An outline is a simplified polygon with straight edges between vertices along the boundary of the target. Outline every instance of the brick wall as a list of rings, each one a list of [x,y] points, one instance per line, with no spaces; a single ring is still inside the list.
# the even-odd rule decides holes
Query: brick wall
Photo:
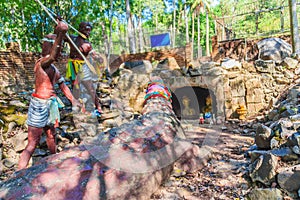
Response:
[[[21,52],[17,43],[7,43],[7,50],[0,50],[0,90],[6,92],[21,92],[21,91],[33,88],[34,78],[34,65],[36,60],[40,58],[40,53],[35,53]],[[65,64],[67,59],[68,58],[64,57],[54,64],[60,69],[62,75],[66,74],[65,73]]]
[[[35,61],[40,58],[40,53],[28,53],[20,52],[20,49],[18,43],[7,43],[6,48],[8,49],[0,51],[0,90],[7,92],[20,92],[26,89],[33,88],[34,78],[34,74],[33,70]],[[111,55],[110,65],[113,69],[112,72],[116,70],[122,63],[126,61],[143,60],[156,60],[160,61],[167,57],[174,57],[179,65],[181,67],[185,65],[190,62],[190,54],[191,48],[189,44],[185,47],[177,48],[169,50],[159,50],[151,52],[140,53],[131,55]],[[60,71],[63,76],[65,75],[65,65],[67,61],[67,55],[61,57],[58,62],[54,63],[55,65]]]

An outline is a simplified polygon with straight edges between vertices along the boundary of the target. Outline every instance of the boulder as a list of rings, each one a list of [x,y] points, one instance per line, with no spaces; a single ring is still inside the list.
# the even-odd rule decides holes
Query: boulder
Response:
[[[267,38],[262,40],[257,43],[257,46],[259,50],[259,58],[263,60],[273,60],[277,63],[281,63],[286,57],[290,57],[292,53],[292,46],[283,40],[279,38]]]
[[[290,192],[295,192],[299,190],[300,188],[300,181],[299,183],[300,175],[300,165],[296,165],[286,168],[282,168],[278,170],[279,172],[277,176],[277,180],[280,187]]]

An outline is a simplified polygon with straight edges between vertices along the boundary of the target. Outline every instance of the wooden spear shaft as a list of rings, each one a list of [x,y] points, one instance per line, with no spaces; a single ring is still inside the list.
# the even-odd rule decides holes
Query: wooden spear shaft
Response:
[[[66,35],[67,38],[74,47],[78,52],[84,60],[87,65],[91,71],[95,74],[97,74],[94,68],[91,64],[82,53],[77,46],[73,41],[68,34],[67,32]],[[40,4],[40,5],[53,21],[57,24],[58,22],[56,20],[48,10],[39,0],[34,0]]]
[[[88,38],[82,33],[76,29],[71,25],[66,22],[65,20],[61,20],[65,23],[68,24],[69,27],[71,28],[83,38],[86,39]],[[56,14],[52,11],[50,9],[46,8],[52,15],[57,16],[57,14]]]

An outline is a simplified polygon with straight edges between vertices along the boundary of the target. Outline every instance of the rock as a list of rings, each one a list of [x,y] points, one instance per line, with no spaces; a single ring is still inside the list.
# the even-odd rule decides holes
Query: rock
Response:
[[[288,57],[285,57],[282,63],[282,65],[286,67],[288,69],[295,69],[297,67],[298,61],[298,60]]]
[[[221,63],[221,67],[227,70],[234,69],[240,70],[242,65],[241,64],[241,63],[233,59],[225,59],[227,60],[223,60]]]
[[[277,114],[278,116],[278,111],[275,109],[271,111],[268,113],[268,118],[269,120],[273,120],[274,119]]]
[[[9,102],[9,105],[12,105],[18,107],[23,107],[23,108],[27,107],[27,105],[18,100],[13,100]]]
[[[300,175],[300,165],[296,165],[286,168],[282,168],[278,170],[279,172],[277,178],[278,183],[280,186],[282,188],[288,191],[292,192],[296,192],[299,190],[300,186],[300,181],[299,183]]]
[[[269,185],[274,181],[275,181],[276,171],[276,170],[278,163],[277,157],[272,154],[263,154],[265,155],[261,155],[252,165],[253,168],[251,169],[250,176],[253,182],[258,181],[268,186]]]
[[[109,200],[118,199],[132,199],[147,200],[169,176],[173,170],[173,166],[176,161],[183,161],[179,163],[193,163],[189,167],[196,170],[199,166],[197,162],[188,162],[194,155],[199,156],[203,151],[196,145],[185,139],[185,134],[172,108],[171,102],[162,97],[151,98],[145,105],[142,114],[139,118],[95,135],[93,135],[97,124],[81,122],[79,124],[82,128],[87,130],[91,128],[93,133],[86,137],[79,146],[69,148],[61,152],[47,157],[41,160],[33,166],[20,171],[8,180],[0,183],[0,199],[25,199],[30,198],[35,199],[105,199]],[[183,160],[179,159],[184,155]]]
[[[116,121],[113,119],[108,119],[103,121],[103,126],[107,128],[110,128],[118,126],[117,125]]]
[[[8,158],[7,158],[3,160],[2,161],[3,165],[8,168],[12,168],[15,164],[16,166],[16,161],[14,161]]]
[[[272,154],[280,158],[284,161],[291,161],[299,159],[297,158],[299,157],[295,154],[293,152],[290,148],[286,147],[284,148],[280,148],[266,151],[260,150],[253,150],[248,152],[248,153],[251,158],[252,162],[253,162],[262,155],[269,154],[271,153]]]
[[[286,145],[292,148],[292,147],[296,146],[300,147],[300,133],[297,132],[293,134],[287,138],[287,140]]]
[[[47,152],[45,150],[37,148],[37,150],[36,148],[32,156],[35,157],[43,156],[47,155]]]
[[[292,149],[292,151],[296,154],[300,155],[300,151],[299,146],[293,146]]]
[[[294,71],[295,75],[299,75],[300,73],[300,66],[298,66]]]
[[[103,113],[101,116],[101,120],[112,119],[117,117],[121,114],[117,111],[113,111],[108,113]]]
[[[15,135],[11,138],[8,139],[8,141],[9,141],[13,144],[14,148],[14,149],[16,152],[20,152],[24,150],[27,144],[27,140],[28,134],[27,132],[20,131],[19,133]]]
[[[256,60],[255,62],[255,66],[258,72],[265,73],[273,74],[275,71],[275,62],[272,60]]]
[[[282,73],[284,74],[286,78],[291,79],[293,79],[295,76],[293,73],[287,70],[286,70]]]
[[[97,133],[96,126],[95,124],[87,123],[81,123],[78,125],[84,129],[85,130],[80,133],[80,138],[87,136],[92,136],[92,137],[96,135]]]
[[[272,138],[270,142],[270,146],[272,150],[273,149],[279,147],[279,141],[274,138]]]
[[[259,149],[270,149],[271,134],[272,130],[268,127],[262,124],[260,124],[257,128],[256,130],[255,141],[256,144]]]
[[[125,62],[125,67],[132,70],[133,73],[144,74],[148,74],[152,72],[153,68],[151,63],[150,62],[150,61],[143,60],[141,61],[137,61]],[[131,65],[128,65],[129,64]]]
[[[203,71],[203,75],[208,76],[219,76],[227,74],[226,70],[225,70],[220,67],[216,67],[205,71]]]
[[[266,38],[268,39],[263,39],[257,43],[257,46],[259,50],[259,58],[265,60],[273,60],[277,63],[281,63],[286,57],[290,57],[292,53],[292,46],[283,40],[279,38]]]
[[[8,128],[7,133],[11,133],[14,127],[17,125],[16,122],[11,122],[8,124]]]
[[[268,200],[266,199],[273,200],[282,200],[283,198],[282,194],[280,190],[276,188],[267,188],[261,189],[263,188],[256,188],[258,189],[254,189],[246,196],[251,200]]]

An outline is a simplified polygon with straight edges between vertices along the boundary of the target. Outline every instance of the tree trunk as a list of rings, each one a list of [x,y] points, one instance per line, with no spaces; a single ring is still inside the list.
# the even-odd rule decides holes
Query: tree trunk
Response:
[[[135,44],[134,32],[133,28],[132,17],[130,7],[130,0],[126,0],[126,13],[128,25],[127,23],[128,40],[129,42],[129,51],[131,54],[135,54],[136,53]]]
[[[182,9],[182,4],[183,3],[179,4],[179,8],[178,11],[179,9],[178,20],[177,25],[178,29],[177,27],[177,33],[179,33],[181,25],[182,15],[182,13],[180,12]],[[183,0],[180,1],[182,2]]]
[[[190,43],[189,42],[189,32],[188,19],[188,15],[186,3],[184,5],[184,14],[185,20],[186,34],[186,44]]]
[[[176,19],[176,4],[175,0],[173,0],[173,27],[172,32],[173,30],[172,39],[173,43],[172,41],[172,47],[174,48],[176,44],[176,21],[175,23]]]
[[[280,25],[281,29],[282,33],[284,30],[284,14],[283,16],[284,11],[284,7],[281,7],[280,12],[280,20],[281,24],[280,22],[281,26]]]
[[[144,47],[143,40],[143,36],[142,23],[142,19],[141,15],[139,15],[138,24],[138,28],[139,42],[139,52],[142,52]]]
[[[193,60],[194,48],[194,41],[195,29],[194,31],[195,25],[194,21],[195,19],[194,18],[195,14],[193,11],[192,16],[192,34],[191,38],[192,36],[191,41],[191,60]]]
[[[105,23],[100,22],[102,23],[100,24],[102,29],[103,38],[104,42],[104,46],[105,50],[104,51],[107,56],[108,54],[108,50],[109,46],[108,37],[106,33],[106,28],[104,24]]]
[[[200,14],[199,12],[197,19],[197,39],[198,55],[197,54],[198,58],[201,57],[202,57],[202,53],[201,40],[201,36],[200,21]]]
[[[158,25],[158,17],[156,13],[155,15],[155,31],[157,31]]]
[[[293,53],[295,53],[299,54],[300,52],[300,42],[299,37],[298,24],[296,8],[296,0],[289,0],[289,4],[290,18],[290,23],[291,31],[292,41]]]
[[[110,5],[109,20],[110,26],[109,39],[108,48],[107,59],[110,60],[110,56],[112,47],[112,27],[113,21],[112,23],[113,17],[113,0],[110,0]],[[107,65],[106,67],[108,67]]]
[[[209,39],[209,18],[207,9],[205,9],[206,13],[206,56],[210,56],[210,52]]]

